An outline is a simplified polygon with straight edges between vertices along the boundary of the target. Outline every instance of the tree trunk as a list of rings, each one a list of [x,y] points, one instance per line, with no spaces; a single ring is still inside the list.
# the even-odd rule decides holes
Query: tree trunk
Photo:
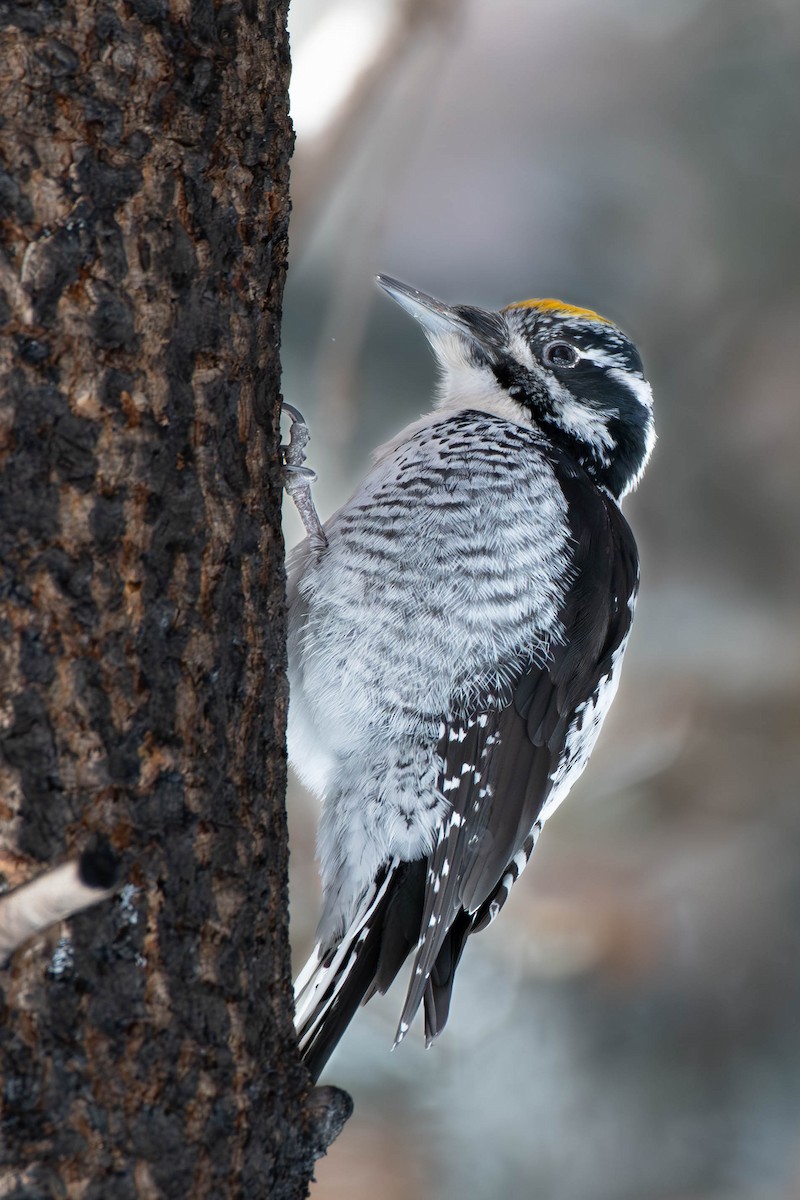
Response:
[[[5,1197],[148,1198],[303,1197],[311,1174],[314,1133],[293,1036],[287,923],[284,725],[286,702],[279,452],[279,319],[285,268],[291,133],[287,112],[286,0],[243,0],[243,4],[190,0],[23,0],[5,5],[1,75],[0,457],[0,870],[9,889],[82,854],[117,865],[118,893],[26,942],[0,971],[4,1113],[0,1193]]]

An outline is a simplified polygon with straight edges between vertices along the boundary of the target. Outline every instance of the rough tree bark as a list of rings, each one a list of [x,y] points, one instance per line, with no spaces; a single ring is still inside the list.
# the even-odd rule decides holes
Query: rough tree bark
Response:
[[[315,1134],[292,1032],[287,924],[284,729],[285,706],[282,544],[279,529],[279,319],[285,267],[291,133],[287,113],[286,0],[71,0],[4,3],[0,79],[1,320],[0,385],[0,869],[7,889],[89,849],[118,862],[118,894],[25,943],[0,973],[0,1070],[4,1101],[0,1194],[7,1198],[302,1197],[311,1174]]]

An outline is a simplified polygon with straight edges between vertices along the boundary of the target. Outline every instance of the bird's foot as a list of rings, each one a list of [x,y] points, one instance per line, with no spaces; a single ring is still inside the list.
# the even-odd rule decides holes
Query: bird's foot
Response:
[[[281,447],[284,466],[284,487],[291,497],[306,530],[312,548],[319,552],[327,548],[328,542],[311,496],[310,486],[317,478],[316,472],[305,465],[305,449],[310,439],[310,431],[301,413],[294,406],[284,402],[281,408],[291,419],[289,442]]]

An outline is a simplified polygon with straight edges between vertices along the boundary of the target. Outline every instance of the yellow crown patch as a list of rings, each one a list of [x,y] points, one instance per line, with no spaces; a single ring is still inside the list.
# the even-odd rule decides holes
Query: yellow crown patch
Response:
[[[566,304],[554,298],[541,298],[539,299],[531,299],[507,305],[503,312],[512,309],[534,309],[544,314],[549,314],[593,320],[612,325],[611,321],[592,310]]]

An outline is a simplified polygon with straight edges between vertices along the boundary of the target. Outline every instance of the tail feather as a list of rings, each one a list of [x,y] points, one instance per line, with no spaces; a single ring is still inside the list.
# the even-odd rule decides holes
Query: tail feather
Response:
[[[424,997],[426,1045],[430,1046],[446,1025],[452,996],[455,972],[460,960],[467,938],[473,930],[473,917],[463,909],[453,922],[441,947],[427,983]]]
[[[380,872],[363,899],[347,931],[334,949],[321,957],[318,945],[298,977],[295,989],[297,1034],[303,1058],[313,1080],[317,1079],[360,1004],[376,992],[387,989],[418,940],[425,881],[425,860],[406,864],[395,860]]]
[[[359,1007],[378,992],[385,994],[412,950],[417,952],[416,966],[422,967],[412,975],[396,1042],[402,1039],[418,1008],[424,999],[426,1044],[430,1045],[443,1029],[448,1017],[455,974],[468,936],[482,930],[494,920],[531,855],[541,828],[538,821],[518,853],[509,863],[495,889],[474,913],[452,905],[431,937],[431,916],[435,914],[436,889],[431,896],[428,879],[436,867],[434,858],[423,858],[411,863],[394,860],[378,872],[339,943],[326,951],[318,944],[295,983],[296,1028],[302,1056],[315,1082]]]
[[[359,934],[369,930],[377,908],[389,887],[396,864],[393,863],[378,874],[360,902],[349,927],[337,945],[324,952],[321,944],[317,943],[309,959],[301,971],[295,983],[295,1022],[301,1046],[313,1026],[324,1014],[354,965]]]

